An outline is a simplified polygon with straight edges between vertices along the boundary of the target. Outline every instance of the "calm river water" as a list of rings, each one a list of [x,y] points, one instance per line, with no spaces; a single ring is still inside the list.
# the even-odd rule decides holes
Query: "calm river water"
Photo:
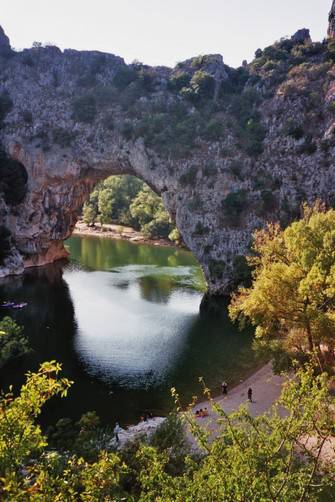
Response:
[[[86,411],[96,410],[104,422],[119,420],[124,425],[137,421],[146,410],[158,414],[165,414],[174,407],[169,388],[176,387],[186,404],[193,394],[202,395],[198,379],[201,375],[214,392],[219,392],[221,379],[236,383],[257,364],[251,345],[251,333],[241,333],[229,322],[225,308],[218,314],[199,314],[199,307],[206,286],[200,268],[190,252],[177,249],[105,239],[75,236],[66,242],[71,255],[69,261],[27,271],[23,276],[9,278],[0,282],[0,300],[28,301],[28,307],[12,315],[23,326],[33,349],[29,355],[6,366],[1,372],[1,388],[12,383],[16,386],[21,385],[25,371],[37,369],[39,363],[46,360],[56,360],[63,363],[64,375],[75,382],[66,399],[54,399],[46,408],[42,417],[43,423],[51,423],[64,416],[76,418]],[[3,308],[0,317],[6,315]]]

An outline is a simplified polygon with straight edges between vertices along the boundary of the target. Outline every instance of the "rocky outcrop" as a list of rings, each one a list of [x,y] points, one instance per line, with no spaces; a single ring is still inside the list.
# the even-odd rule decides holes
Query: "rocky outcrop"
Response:
[[[332,6],[329,15],[329,21],[328,34],[329,38],[334,39],[335,37],[335,1],[333,0]]]
[[[210,294],[224,294],[230,291],[236,275],[240,281],[244,273],[242,255],[248,251],[253,230],[272,220],[279,220],[284,224],[296,217],[303,200],[311,203],[318,197],[332,205],[335,200],[335,115],[335,68],[327,44],[312,43],[303,29],[291,39],[281,41],[269,48],[257,51],[257,58],[250,64],[236,70],[228,67],[218,55],[203,56],[180,63],[173,69],[162,67],[152,68],[140,64],[126,65],[120,57],[97,52],[61,51],[54,46],[35,47],[0,58],[0,139],[3,151],[16,166],[23,166],[27,175],[26,186],[19,189],[19,196],[11,193],[13,182],[6,180],[6,192],[0,200],[0,223],[10,230],[14,245],[11,256],[7,257],[0,274],[20,273],[23,267],[42,264],[64,256],[63,241],[71,235],[82,206],[97,181],[114,174],[132,174],[146,181],[162,198],[167,209],[176,222],[185,242],[204,268]],[[0,44],[10,45],[0,31]]]
[[[310,43],[311,41],[310,30],[305,28],[297,31],[291,38],[294,43],[301,44]]]

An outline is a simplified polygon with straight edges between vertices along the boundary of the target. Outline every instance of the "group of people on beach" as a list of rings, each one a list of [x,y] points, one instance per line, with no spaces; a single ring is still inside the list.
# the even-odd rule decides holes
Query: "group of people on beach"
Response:
[[[206,406],[203,410],[201,407],[201,409],[196,411],[195,414],[196,418],[203,418],[209,416],[208,410]]]
[[[228,385],[224,380],[221,385],[222,391],[222,393],[225,397],[228,393]],[[253,391],[251,387],[250,386],[247,392],[247,395],[249,402],[253,402],[252,399]]]

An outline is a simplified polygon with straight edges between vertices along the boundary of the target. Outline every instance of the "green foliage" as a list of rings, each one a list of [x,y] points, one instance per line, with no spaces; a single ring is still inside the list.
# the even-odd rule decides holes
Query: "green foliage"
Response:
[[[234,192],[230,192],[222,202],[222,207],[226,218],[229,223],[233,225],[237,225],[239,221],[241,215],[243,211],[247,208],[248,200],[247,191],[242,189],[243,190],[238,190]]]
[[[237,255],[234,259],[233,264],[233,277],[234,283],[238,286],[250,287],[252,280],[252,270],[245,256],[241,255]]]
[[[73,103],[73,113],[75,120],[85,123],[92,123],[96,116],[97,112],[96,105],[96,101],[93,95],[87,94],[76,99]]]
[[[173,91],[180,91],[183,87],[187,87],[189,84],[191,79],[191,75],[185,71],[177,70],[176,72],[172,74],[168,82],[168,88]]]
[[[83,215],[82,213],[83,221],[89,226],[94,226],[95,222],[96,222],[98,214],[98,210],[95,209],[93,205],[90,205],[90,203],[85,203],[83,209]]]
[[[285,133],[290,136],[297,140],[301,139],[304,135],[304,130],[303,126],[292,119],[289,119],[286,123],[284,127]]]
[[[262,345],[271,352],[285,351],[291,359],[298,359],[303,361],[307,358],[315,362],[320,369],[332,371],[335,327],[335,313],[334,309],[335,293],[335,254],[334,250],[335,234],[335,210],[325,211],[317,205],[311,209],[306,207],[303,219],[293,223],[283,231],[276,225],[269,225],[267,229],[255,232],[253,249],[256,255],[248,260],[255,267],[252,286],[246,289],[242,288],[233,298],[230,308],[231,319],[242,321],[249,320],[256,328],[256,335],[258,346]]]
[[[22,115],[22,119],[28,124],[32,124],[33,122],[33,116],[31,111],[29,110],[24,110],[21,115]]]
[[[2,264],[5,259],[10,253],[12,245],[11,238],[11,232],[4,225],[0,225],[0,264]]]
[[[171,415],[148,440],[142,439],[129,443],[116,454],[101,450],[92,458],[78,456],[71,445],[72,438],[64,442],[64,448],[70,447],[68,452],[48,450],[45,438],[35,421],[44,403],[55,395],[65,395],[71,383],[58,377],[60,366],[53,362],[43,364],[38,373],[28,375],[27,382],[16,399],[11,393],[0,397],[0,493],[3,501],[66,500],[100,501],[125,500],[153,501],[220,500],[270,500],[288,502],[295,500],[317,501],[321,492],[334,490],[334,465],[321,462],[320,452],[334,433],[332,409],[335,403],[328,393],[326,374],[316,376],[311,367],[298,371],[296,377],[286,384],[280,398],[271,411],[254,419],[245,406],[228,416],[214,400],[211,404],[215,415],[211,430],[206,430],[190,411],[180,415]],[[76,426],[83,445],[91,442],[99,426],[96,415],[90,412],[84,415]],[[198,452],[191,451],[185,436],[185,425],[198,443]],[[57,427],[64,434],[69,423],[65,421]],[[178,408],[180,400],[173,389]],[[206,398],[210,398],[209,391],[205,387]],[[309,444],[305,439],[309,437],[314,439]]]
[[[226,270],[226,264],[224,261],[220,260],[211,259],[209,262],[208,266],[211,277],[219,279],[222,279]]]
[[[175,230],[170,218],[163,205],[160,197],[155,194],[144,182],[132,176],[111,176],[97,186],[90,196],[90,200],[84,205],[83,212],[83,220],[89,225],[93,225],[98,219],[103,223],[113,222],[122,225],[129,225],[140,230],[148,238],[169,238],[170,233],[173,240],[180,241],[180,235]]]
[[[214,95],[215,87],[215,81],[213,77],[208,73],[202,70],[197,70],[194,74],[191,79],[188,87],[183,87],[180,92],[182,96],[189,100],[193,102],[197,102],[200,100],[204,100],[213,99]]]
[[[260,121],[260,116],[257,110],[257,106],[260,102],[260,97],[258,93],[252,89],[243,92],[242,94],[233,96],[231,103],[230,110],[236,121],[235,127],[235,131],[239,141],[240,146],[248,155],[255,156],[259,155],[263,149],[262,144],[265,137],[265,130]]]
[[[175,476],[183,473],[186,467],[185,460],[186,456],[190,453],[190,446],[185,434],[184,424],[180,416],[175,413],[171,413],[166,419],[156,430],[149,439],[149,444],[159,453],[169,452],[168,461],[165,466],[165,469],[168,474]]]
[[[28,177],[25,167],[19,162],[8,157],[4,152],[0,151],[0,190],[4,195],[5,202],[10,205],[16,205],[22,202],[23,199],[26,194]]]
[[[120,68],[116,73],[113,80],[113,85],[120,91],[122,91],[137,79],[137,72],[132,69],[128,67],[123,67],[125,68]]]
[[[180,176],[179,180],[181,184],[181,185],[185,187],[188,186],[194,187],[196,185],[197,175],[197,168],[196,166],[192,166],[187,169],[187,171]]]
[[[71,131],[65,129],[61,127],[56,128],[52,130],[53,141],[57,144],[63,148],[70,147],[72,143],[75,138],[75,134]]]
[[[223,135],[224,129],[222,122],[222,121],[216,118],[211,118],[206,125],[203,132],[203,137],[208,140],[211,141],[217,141],[221,139]]]
[[[170,233],[173,229],[173,225],[160,199],[149,187],[145,186],[144,187],[133,200],[130,206],[130,212],[132,217],[136,222],[145,236],[151,238],[168,238]]]
[[[9,317],[5,317],[0,323],[0,367],[13,358],[18,357],[24,354],[29,350],[29,346],[27,338],[23,334],[23,329],[19,326]]]
[[[125,120],[122,126],[121,132],[125,139],[129,141],[129,140],[133,139],[134,129],[134,127],[131,121],[129,120]]]
[[[103,118],[102,123],[103,127],[108,130],[111,131],[114,129],[114,117],[112,113],[107,113]]]
[[[8,394],[1,394],[0,399],[0,471],[3,476],[10,472],[18,474],[18,466],[21,464],[33,454],[41,451],[46,445],[46,441],[39,426],[35,422],[36,417],[41,413],[41,409],[45,402],[53,396],[59,395],[65,396],[71,384],[67,379],[61,378],[58,375],[62,366],[54,362],[48,362],[41,365],[38,373],[27,373],[27,383],[21,388],[20,395],[15,399],[11,389]]]
[[[0,95],[0,124],[5,118],[7,114],[11,111],[13,107],[13,103],[8,93],[4,92]]]
[[[313,136],[310,134],[308,134],[305,138],[304,142],[303,143],[299,148],[299,153],[304,154],[310,155],[314,154],[317,150],[317,146],[314,140],[313,141]]]
[[[209,162],[204,166],[203,171],[203,175],[207,177],[213,177],[217,175],[218,169],[215,163],[213,162]]]

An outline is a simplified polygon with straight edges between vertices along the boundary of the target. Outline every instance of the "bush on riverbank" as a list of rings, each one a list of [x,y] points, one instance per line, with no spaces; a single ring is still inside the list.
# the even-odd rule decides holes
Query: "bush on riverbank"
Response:
[[[12,393],[0,396],[0,495],[2,500],[117,500],[121,499],[146,501],[171,500],[241,500],[319,500],[320,493],[334,490],[334,465],[321,460],[322,449],[333,433],[332,407],[334,403],[328,392],[326,375],[316,376],[312,368],[298,371],[295,379],[285,386],[277,406],[287,409],[287,414],[281,419],[276,411],[253,418],[244,407],[229,416],[215,403],[214,408],[219,417],[213,425],[214,439],[190,413],[184,416],[198,444],[198,450],[192,453],[187,447],[182,451],[180,447],[187,444],[179,417],[173,416],[147,441],[138,440],[128,444],[119,452],[101,449],[93,460],[82,457],[70,448],[66,452],[51,450],[47,447],[47,440],[35,420],[45,403],[54,396],[66,394],[71,382],[59,376],[60,365],[53,362],[43,364],[38,373],[29,374],[19,396],[15,398]],[[98,424],[95,414],[88,414],[81,420],[80,431],[89,442],[92,429],[96,430]],[[314,440],[308,444],[305,437],[310,437]],[[181,457],[174,457],[177,451]]]
[[[16,322],[9,317],[5,317],[0,323],[0,367],[13,358],[18,357],[28,352],[29,348],[29,344],[27,338],[24,336],[22,327],[18,326]]]

